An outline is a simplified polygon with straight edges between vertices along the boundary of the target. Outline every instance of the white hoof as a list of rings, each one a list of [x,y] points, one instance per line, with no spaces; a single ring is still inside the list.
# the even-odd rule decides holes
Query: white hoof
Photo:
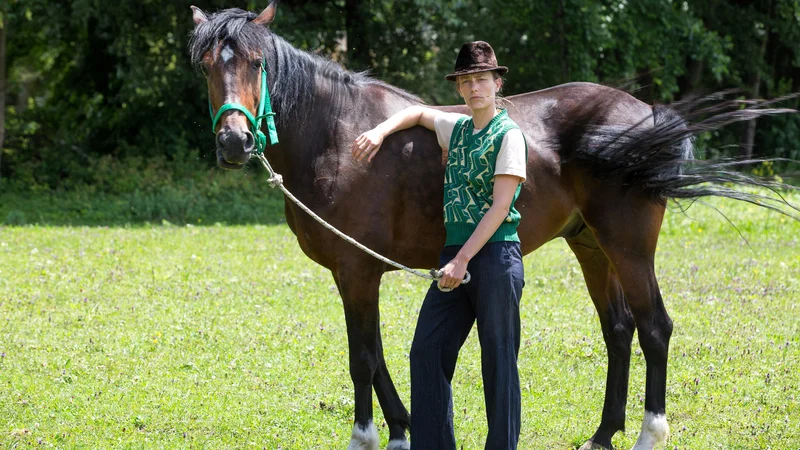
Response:
[[[665,414],[657,414],[645,411],[640,435],[632,450],[653,450],[657,444],[665,442],[669,433],[669,428]]]
[[[389,441],[387,445],[386,450],[410,450],[410,443],[405,439],[395,439]]]
[[[357,423],[354,426],[351,437],[351,440],[346,450],[378,450],[379,442],[378,433],[376,428],[371,419],[365,426]]]

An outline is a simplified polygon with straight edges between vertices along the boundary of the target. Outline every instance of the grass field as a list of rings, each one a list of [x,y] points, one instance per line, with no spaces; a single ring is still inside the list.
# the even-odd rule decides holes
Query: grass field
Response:
[[[191,448],[344,449],[348,443],[353,407],[342,306],[329,272],[306,259],[286,225],[265,226],[0,227],[0,448]],[[800,440],[800,224],[758,208],[726,201],[714,201],[737,225],[750,245],[716,212],[697,204],[686,214],[669,212],[660,240],[656,266],[663,295],[674,324],[667,389],[667,414],[671,427],[668,449],[799,449]],[[576,262],[563,242],[555,241],[525,258],[526,286],[521,307],[523,334],[520,362],[523,397],[522,449],[572,449],[589,437],[599,423],[604,393],[606,356],[598,322]],[[408,354],[416,316],[428,283],[403,274],[386,274],[381,293],[384,344],[388,364],[401,395],[408,405]],[[474,332],[463,349],[454,381],[456,436],[464,449],[482,449],[485,425],[477,339]],[[629,394],[627,432],[616,435],[615,445],[629,449],[636,439],[643,414],[644,359],[635,341]],[[376,424],[383,422],[376,399]],[[389,433],[379,426],[384,445]]]

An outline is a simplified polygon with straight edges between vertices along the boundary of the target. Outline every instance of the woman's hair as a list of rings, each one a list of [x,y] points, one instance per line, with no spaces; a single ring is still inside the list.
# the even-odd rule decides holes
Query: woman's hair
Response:
[[[512,103],[506,99],[502,94],[502,90],[505,84],[505,79],[496,71],[492,71],[493,77],[495,80],[500,79],[500,86],[495,95],[495,106],[498,108],[504,108],[506,104]]]

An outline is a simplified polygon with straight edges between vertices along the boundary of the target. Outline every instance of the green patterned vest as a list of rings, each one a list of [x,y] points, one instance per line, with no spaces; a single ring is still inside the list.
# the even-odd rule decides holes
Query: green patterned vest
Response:
[[[450,142],[444,184],[444,222],[446,230],[446,245],[463,245],[469,238],[486,212],[492,206],[496,158],[506,132],[519,127],[508,116],[506,110],[502,110],[481,130],[473,135],[474,124],[470,116],[457,120]],[[509,215],[487,242],[506,241],[519,242],[517,231],[520,215],[513,205],[521,191],[521,183],[517,188],[510,206]]]

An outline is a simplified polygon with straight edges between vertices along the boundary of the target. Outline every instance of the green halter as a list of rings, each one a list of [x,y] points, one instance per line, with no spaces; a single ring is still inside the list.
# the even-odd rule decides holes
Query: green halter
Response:
[[[275,114],[272,110],[267,84],[267,77],[266,60],[262,57],[261,68],[261,88],[260,99],[257,111],[258,115],[254,117],[246,107],[239,103],[228,103],[221,106],[215,116],[209,99],[209,112],[212,119],[212,132],[215,132],[217,123],[220,118],[226,111],[233,110],[237,110],[244,114],[250,123],[251,131],[254,135],[256,148],[259,155],[263,153],[266,147],[266,136],[261,130],[261,120],[266,117],[267,121],[267,127],[270,139],[270,145],[277,145],[278,139],[274,118]]]

